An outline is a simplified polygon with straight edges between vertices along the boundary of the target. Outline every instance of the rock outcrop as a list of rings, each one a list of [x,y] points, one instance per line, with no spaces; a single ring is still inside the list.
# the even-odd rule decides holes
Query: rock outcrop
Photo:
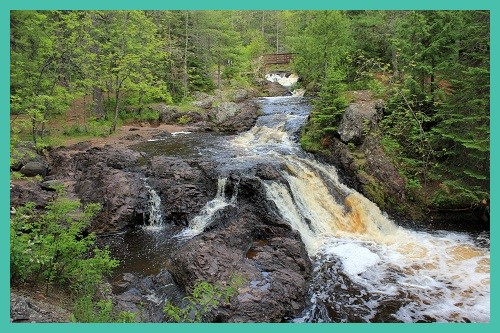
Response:
[[[310,275],[311,264],[299,235],[275,214],[263,197],[261,185],[255,178],[239,179],[239,197],[237,210],[222,220],[214,229],[192,239],[175,251],[172,255],[167,266],[177,282],[189,290],[198,279],[214,283],[227,283],[233,274],[242,277],[245,281],[244,285],[238,289],[238,296],[234,298],[229,306],[220,308],[212,314],[211,321],[234,322],[279,322],[299,314],[305,306],[305,298],[307,291],[307,281]]]
[[[194,100],[191,104],[191,109],[185,110],[175,106],[171,106],[160,103],[151,105],[149,107],[159,112],[159,119],[160,123],[173,124],[188,124],[202,131],[212,131],[233,133],[240,132],[250,129],[255,123],[258,116],[258,107],[250,99],[256,96],[254,90],[239,89],[228,91],[215,91],[213,96],[202,92],[197,92],[193,94]]]
[[[365,140],[366,136],[378,123],[382,119],[383,113],[383,104],[382,100],[362,100],[350,104],[345,111],[341,120],[338,131],[341,140],[345,143],[351,142],[355,144],[360,144]]]

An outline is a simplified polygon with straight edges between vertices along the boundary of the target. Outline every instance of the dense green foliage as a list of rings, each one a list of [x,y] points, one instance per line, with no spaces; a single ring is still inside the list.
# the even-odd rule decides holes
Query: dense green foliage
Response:
[[[474,207],[485,203],[489,198],[489,37],[489,11],[350,11],[341,13],[327,12],[316,12],[301,16],[302,31],[292,39],[292,48],[297,54],[294,64],[297,72],[303,77],[306,85],[317,92],[311,119],[304,131],[301,141],[304,148],[313,151],[324,150],[325,137],[335,134],[349,95],[348,90],[368,89],[386,100],[385,111],[380,133],[385,150],[389,153],[405,178],[409,189],[424,189],[426,204],[437,208]]]
[[[97,286],[103,281],[103,277],[111,272],[119,263],[115,260],[111,259],[107,250],[102,250],[94,246],[95,234],[86,234],[85,229],[99,208],[97,204],[90,204],[82,209],[80,203],[63,197],[59,197],[49,204],[43,213],[37,212],[33,203],[28,203],[23,206],[16,208],[16,212],[10,221],[10,274],[12,282],[42,283],[46,284],[46,290],[53,285],[68,287],[76,294],[92,294]]]
[[[227,286],[218,283],[212,284],[205,281],[200,281],[195,284],[190,295],[185,298],[186,302],[185,306],[179,307],[169,302],[167,302],[163,310],[168,320],[176,322],[203,322],[204,316],[220,306],[227,305],[233,296],[235,296],[239,287],[243,286],[244,280],[241,276],[232,276]]]
[[[83,124],[76,124],[80,131],[91,132],[87,124],[94,119],[107,121],[108,131],[114,131],[119,122],[119,118],[129,118],[123,114],[136,110],[142,118],[143,107],[152,102],[178,103],[194,91],[210,91],[225,84],[235,84],[244,83],[246,77],[242,73],[251,71],[251,60],[272,48],[267,42],[274,33],[272,26],[280,23],[276,15],[272,14],[273,21],[259,21],[261,17],[268,17],[268,13],[252,11],[232,12],[214,11],[11,11],[11,114],[22,114],[27,116],[30,122],[32,138],[34,142],[47,135],[47,124],[49,119],[75,108],[75,101],[82,101],[87,110]]]

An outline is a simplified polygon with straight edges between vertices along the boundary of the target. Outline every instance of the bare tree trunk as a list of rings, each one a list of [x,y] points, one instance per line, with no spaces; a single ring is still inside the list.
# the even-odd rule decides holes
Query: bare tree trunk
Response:
[[[265,23],[265,12],[266,11],[262,10],[262,16],[261,29],[263,37],[265,35],[265,31],[264,27]]]
[[[103,93],[102,89],[96,86],[94,86],[92,95],[93,99],[93,108],[92,110],[93,114],[102,119],[104,117],[103,100]]]
[[[217,60],[218,71],[217,80],[218,87],[220,90],[221,82],[221,66],[220,62],[221,62],[220,48],[219,46]]]
[[[185,13],[185,39],[184,58],[184,97],[188,96],[187,95],[188,87],[188,78],[187,63],[187,59],[188,39],[188,24],[189,14],[187,10]]]
[[[117,73],[116,76],[115,102],[114,118],[113,119],[112,126],[110,130],[111,133],[115,132],[117,123],[118,114],[119,106],[120,90],[123,83],[127,77],[127,73],[122,73],[122,78],[120,79],[119,75],[121,74]],[[122,38],[121,51],[121,56],[125,56],[125,37]],[[127,24],[129,16],[129,15],[128,11],[123,22],[124,29]]]
[[[276,53],[279,53],[279,27],[278,12],[276,12]]]
[[[117,87],[115,91],[115,105],[114,116],[111,129],[111,133],[115,132],[116,128],[118,115],[119,103],[120,87]]]

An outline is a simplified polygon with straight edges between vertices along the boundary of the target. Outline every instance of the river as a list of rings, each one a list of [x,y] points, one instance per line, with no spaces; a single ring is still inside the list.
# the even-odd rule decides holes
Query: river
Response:
[[[309,114],[310,107],[306,98],[298,97],[259,98],[262,114],[253,128],[243,134],[226,136],[214,133],[177,133],[172,137],[139,145],[135,149],[151,154],[164,154],[185,157],[204,157],[216,161],[220,175],[217,194],[184,229],[164,222],[160,217],[155,217],[155,223],[123,236],[119,242],[124,264],[121,269],[147,275],[156,273],[171,249],[186,240],[204,232],[215,212],[229,205],[237,205],[237,188],[228,197],[225,192],[227,173],[236,170],[246,170],[259,163],[271,163],[276,165],[286,183],[269,180],[261,180],[265,188],[266,199],[274,202],[277,212],[291,227],[299,232],[314,268],[308,296],[308,306],[300,316],[290,321],[299,322],[490,322],[490,266],[489,233],[433,230],[412,230],[398,224],[362,195],[342,183],[335,168],[319,162],[301,149],[298,143],[299,133]],[[151,193],[151,209],[159,205],[157,196]]]

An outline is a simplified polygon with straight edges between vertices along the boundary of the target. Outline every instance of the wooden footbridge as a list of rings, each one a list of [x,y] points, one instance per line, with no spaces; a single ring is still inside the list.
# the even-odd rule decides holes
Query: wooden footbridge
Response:
[[[262,56],[263,61],[264,65],[283,64],[289,64],[292,59],[293,59],[294,53],[279,53],[275,54],[266,54]]]

